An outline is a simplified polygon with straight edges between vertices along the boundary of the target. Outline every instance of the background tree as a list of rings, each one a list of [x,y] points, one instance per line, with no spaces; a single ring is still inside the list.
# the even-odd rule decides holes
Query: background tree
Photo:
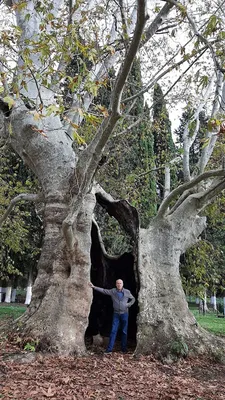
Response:
[[[19,277],[24,276],[23,288],[27,283],[29,271],[32,267],[36,269],[37,260],[39,259],[42,236],[42,223],[39,217],[37,217],[36,211],[33,205],[22,202],[15,207],[3,226],[0,232],[1,242],[0,255],[1,259],[0,266],[0,278],[4,286],[10,287],[11,294],[11,287],[17,287]],[[1,211],[3,215],[9,204],[11,199],[22,194],[24,192],[28,193],[37,188],[37,182],[30,170],[25,167],[22,161],[15,152],[6,147],[2,153],[0,175],[1,184],[0,191]]]
[[[170,178],[169,181],[169,187],[165,187],[166,183],[166,174],[172,175],[170,173],[170,162],[175,156],[175,146],[172,138],[171,127],[171,122],[170,120],[162,90],[159,84],[156,84],[154,88],[153,99],[153,121],[152,132],[154,139],[154,147],[155,161],[157,172],[157,187],[159,196],[158,203],[160,205],[163,199],[167,194],[170,190],[172,186],[170,188]],[[175,178],[175,171],[173,171],[173,181]]]

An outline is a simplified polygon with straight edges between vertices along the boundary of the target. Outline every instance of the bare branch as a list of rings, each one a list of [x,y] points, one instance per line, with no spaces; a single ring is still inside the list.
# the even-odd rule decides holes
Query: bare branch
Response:
[[[221,170],[213,170],[205,172],[198,176],[196,178],[189,182],[187,182],[181,185],[174,189],[162,203],[159,209],[158,214],[159,217],[163,217],[165,214],[172,200],[174,200],[177,196],[182,194],[183,193],[187,190],[193,188],[198,184],[201,182],[210,178],[217,177],[224,177],[225,175],[225,171],[220,169]]]
[[[194,53],[189,56],[188,60],[183,58],[183,59],[176,63],[170,66],[159,74],[156,74],[146,86],[141,90],[137,93],[132,96],[129,97],[122,100],[123,103],[127,103],[129,101],[133,100],[138,97],[142,95],[155,85],[156,81],[157,82],[163,77],[167,74],[183,64],[192,58],[195,57],[197,53],[194,54]],[[193,62],[191,66],[193,66],[196,61],[203,55],[206,50],[206,47],[203,47],[197,51],[201,55],[197,57]],[[168,63],[174,59],[177,54],[175,54],[170,60],[166,62],[162,69],[164,69],[164,67],[168,65]]]
[[[209,41],[199,32],[194,21],[190,15],[185,8],[185,15],[187,18],[191,26],[196,37],[202,42],[209,48],[212,55],[213,61],[215,66],[215,70],[218,70],[222,72],[223,73],[225,73],[225,69],[221,67],[217,59],[213,48]],[[184,7],[182,4],[175,0],[164,0],[166,1],[170,4],[176,6],[179,10],[184,11]]]
[[[20,194],[11,200],[9,205],[7,209],[3,215],[0,219],[0,226],[1,226],[8,216],[16,204],[21,201],[29,201],[33,202],[42,201],[44,198],[43,194],[26,194],[22,193],[24,194]]]
[[[143,115],[139,118],[133,123],[127,127],[127,128],[120,132],[113,135],[113,137],[117,137],[123,135],[128,132],[133,128],[139,124],[141,123],[139,122],[143,122]]]

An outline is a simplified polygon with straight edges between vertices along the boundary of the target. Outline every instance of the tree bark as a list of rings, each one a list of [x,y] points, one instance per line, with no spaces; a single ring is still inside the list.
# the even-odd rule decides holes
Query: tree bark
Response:
[[[158,357],[165,358],[173,353],[174,344],[180,343],[180,345],[185,343],[189,349],[199,352],[203,352],[210,341],[207,340],[208,334],[200,328],[191,312],[189,311],[179,272],[179,265],[180,255],[183,251],[182,237],[189,236],[186,241],[190,242],[193,237],[193,232],[191,228],[191,220],[189,224],[184,220],[179,222],[183,231],[179,231],[176,225],[172,219],[164,219],[158,220],[157,217],[154,222],[147,230],[141,229],[139,233],[139,261],[140,289],[138,299],[139,307],[136,354],[154,354]]]
[[[16,299],[16,295],[17,289],[15,288],[12,289],[11,298],[11,302],[14,303],[15,303]]]
[[[83,204],[74,225],[76,232],[76,239],[72,253],[68,248],[62,233],[62,223],[65,217],[66,210],[60,211],[49,205],[45,218],[46,224],[44,245],[38,267],[39,271],[33,289],[32,301],[22,320],[24,324],[23,329],[23,334],[32,336],[38,343],[38,349],[52,351],[56,351],[61,354],[75,354],[79,355],[85,353],[84,335],[88,324],[88,317],[92,299],[92,292],[87,283],[90,279],[90,261],[92,212],[95,204],[95,196],[92,194],[88,194],[83,201]]]

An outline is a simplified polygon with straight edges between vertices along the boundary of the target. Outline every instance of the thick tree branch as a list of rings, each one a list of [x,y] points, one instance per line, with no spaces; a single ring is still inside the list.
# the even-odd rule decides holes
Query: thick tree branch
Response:
[[[43,194],[26,194],[22,193],[24,194],[20,194],[11,200],[9,205],[7,209],[3,215],[0,219],[0,226],[1,226],[8,216],[16,204],[21,201],[29,201],[34,202],[43,201],[44,197],[43,198]]]
[[[112,114],[116,115],[120,114],[120,106],[121,98],[124,86],[132,65],[137,52],[138,48],[140,44],[143,31],[146,22],[145,7],[145,0],[138,0],[137,20],[136,25],[132,41],[125,57],[125,59],[121,66],[117,76],[111,99],[110,108],[112,110]]]
[[[168,15],[171,10],[174,6],[173,4],[168,3],[163,6],[163,7],[159,12],[154,20],[150,25],[145,32],[145,37],[141,43],[141,47],[142,46],[148,42],[157,31],[159,27],[162,23],[163,21]]]
[[[113,135],[113,137],[117,137],[123,135],[132,130],[132,128],[133,128],[138,125],[142,122],[143,122],[144,117],[143,115],[139,118],[125,129],[124,130],[117,133]]]
[[[225,175],[225,170],[212,170],[204,173],[196,177],[196,178],[189,182],[187,182],[179,186],[171,192],[168,196],[162,203],[159,209],[157,217],[163,217],[167,211],[170,204],[178,195],[180,195],[185,192],[185,191],[195,187],[196,185],[205,180],[215,177],[224,177]]]
[[[214,198],[222,192],[225,188],[225,179],[222,179],[215,183],[210,186],[209,189],[196,195],[199,199],[199,206],[200,210],[203,210],[207,205],[211,203]]]
[[[111,195],[105,192],[102,186],[96,185],[95,191],[96,199],[99,204],[106,210],[109,215],[114,217],[128,234],[134,239],[137,237],[139,226],[139,219],[137,210],[130,204],[125,200],[114,200]]]

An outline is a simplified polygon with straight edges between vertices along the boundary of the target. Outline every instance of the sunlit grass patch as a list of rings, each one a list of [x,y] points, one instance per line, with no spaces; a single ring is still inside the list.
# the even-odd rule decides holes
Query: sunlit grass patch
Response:
[[[212,311],[208,312],[207,311],[205,315],[200,314],[198,310],[199,309],[195,309],[191,308],[191,310],[200,326],[209,331],[214,333],[218,335],[224,335],[225,337],[225,318],[218,318],[217,314]]]

